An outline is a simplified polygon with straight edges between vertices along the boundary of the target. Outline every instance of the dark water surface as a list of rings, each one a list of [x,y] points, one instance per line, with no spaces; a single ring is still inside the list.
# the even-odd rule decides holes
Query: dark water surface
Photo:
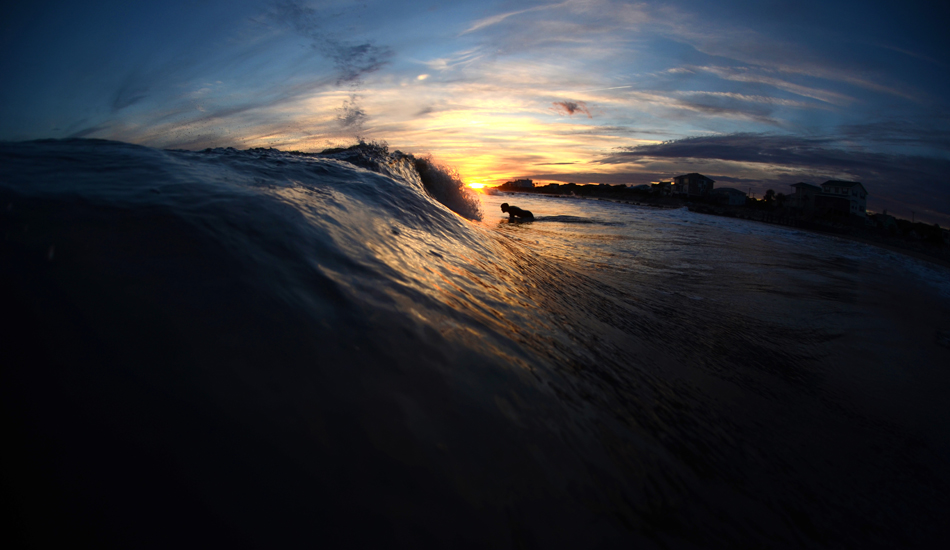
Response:
[[[277,547],[331,545],[505,547],[931,547],[950,540],[950,422],[946,397],[950,384],[950,271],[854,242],[743,221],[594,201],[521,196],[482,196],[482,221],[465,221],[431,198],[410,167],[383,158],[376,173],[337,160],[257,151],[169,152],[110,142],[75,140],[0,145],[0,221],[4,359],[0,384],[9,451],[3,459],[6,506],[23,540],[38,545],[80,541],[120,547],[189,544]],[[531,209],[538,221],[508,224],[498,208],[502,201]]]

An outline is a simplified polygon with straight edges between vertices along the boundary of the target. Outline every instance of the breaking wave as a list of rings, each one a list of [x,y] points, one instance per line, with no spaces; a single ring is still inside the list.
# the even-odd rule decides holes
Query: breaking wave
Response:
[[[361,140],[358,144],[351,147],[325,150],[319,156],[329,158],[336,158],[407,182],[413,185],[421,184],[426,193],[458,214],[470,220],[480,220],[482,216],[479,203],[473,192],[466,186],[455,170],[435,162],[430,156],[418,157],[398,151],[390,153],[386,144],[378,142],[366,142]]]

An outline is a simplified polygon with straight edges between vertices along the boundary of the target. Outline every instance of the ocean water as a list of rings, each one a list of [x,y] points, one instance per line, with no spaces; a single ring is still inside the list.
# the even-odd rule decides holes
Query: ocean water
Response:
[[[2,401],[8,448],[3,460],[6,506],[23,542],[39,545],[88,540],[102,546],[228,545],[241,547],[368,546],[711,548],[732,547],[931,547],[950,540],[950,414],[950,270],[860,243],[753,222],[601,201],[519,195],[465,197],[447,178],[422,181],[410,160],[369,148],[324,156],[257,150],[164,151],[95,139],[0,144],[0,215],[3,330]],[[509,223],[498,207],[503,201],[534,211],[534,222]]]

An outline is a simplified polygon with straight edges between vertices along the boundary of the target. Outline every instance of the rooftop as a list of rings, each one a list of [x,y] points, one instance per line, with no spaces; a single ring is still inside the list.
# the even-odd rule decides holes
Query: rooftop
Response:
[[[674,179],[693,176],[697,176],[706,179],[710,181],[715,181],[710,178],[701,174],[697,173],[689,173],[682,175],[678,176]]]
[[[864,186],[859,182],[855,182],[836,180],[830,180],[823,183],[822,187],[826,186],[847,187],[852,187],[856,185]]]

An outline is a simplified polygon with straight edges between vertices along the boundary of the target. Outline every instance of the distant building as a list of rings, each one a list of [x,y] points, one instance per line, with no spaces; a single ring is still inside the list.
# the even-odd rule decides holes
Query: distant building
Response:
[[[788,196],[788,205],[793,208],[799,208],[805,210],[809,210],[815,207],[815,196],[822,193],[822,188],[818,186],[802,182],[791,185],[794,190],[792,194]]]
[[[846,199],[846,212],[850,214],[860,216],[866,218],[867,192],[861,183],[835,180],[830,180],[820,185],[823,191],[822,198],[819,202],[824,202],[829,205],[833,205],[833,209],[838,210],[844,210],[839,206],[841,198]]]
[[[695,173],[691,173],[673,178],[673,182],[672,194],[690,197],[692,196],[705,197],[712,192],[714,184],[713,180],[701,174]]]
[[[745,192],[734,188],[719,188],[711,191],[711,196],[718,199],[724,204],[727,204],[732,206],[745,205],[747,196]]]
[[[673,181],[660,181],[658,182],[653,182],[651,186],[651,192],[656,195],[661,196],[670,196],[672,192]]]
[[[515,188],[533,188],[534,184],[532,180],[526,178],[507,182],[503,185],[504,187]]]
[[[861,183],[857,182],[830,180],[818,186],[813,185],[802,182],[791,185],[794,191],[789,197],[788,206],[806,211],[812,210],[830,212],[838,212],[845,215],[854,215],[867,218],[866,208],[868,193]]]
[[[650,184],[639,184],[641,185],[632,186],[630,189],[635,191],[644,192],[650,192],[653,190],[653,186]]]

